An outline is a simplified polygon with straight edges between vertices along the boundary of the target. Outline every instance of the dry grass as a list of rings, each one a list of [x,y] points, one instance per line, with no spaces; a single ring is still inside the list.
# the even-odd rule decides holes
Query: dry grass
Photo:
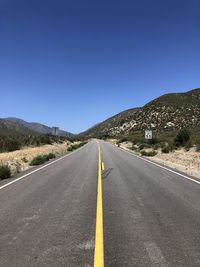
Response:
[[[67,148],[69,147],[71,143],[70,142],[66,142],[62,144],[45,145],[40,147],[26,148],[11,152],[0,153],[0,164],[8,164],[8,165],[11,169],[12,175],[16,173],[17,173],[21,172],[30,168],[29,164],[35,156],[44,154],[53,153],[57,155],[62,155],[66,153],[67,152]]]
[[[115,138],[112,139],[110,138],[105,140],[113,144],[116,144],[118,140],[119,139],[113,139]]]

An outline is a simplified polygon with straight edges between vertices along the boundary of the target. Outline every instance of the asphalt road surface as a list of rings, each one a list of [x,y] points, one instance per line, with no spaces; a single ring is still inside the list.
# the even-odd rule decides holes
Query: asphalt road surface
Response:
[[[105,168],[102,174],[103,192],[103,222],[104,244],[104,266],[122,267],[131,266],[159,266],[163,267],[180,266],[200,266],[200,184],[148,162],[110,144],[100,141],[101,155]],[[2,185],[13,180],[4,181],[0,183],[0,266],[10,267],[47,266],[81,266],[86,267],[93,266],[96,222],[97,187],[98,175],[98,148],[96,140],[92,140],[87,145],[63,158],[3,188]]]

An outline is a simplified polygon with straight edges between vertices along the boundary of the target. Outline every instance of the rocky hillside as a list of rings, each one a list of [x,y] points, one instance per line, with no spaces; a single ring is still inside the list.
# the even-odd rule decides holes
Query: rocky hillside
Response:
[[[140,132],[146,129],[150,129],[161,132],[164,131],[171,131],[179,129],[183,127],[190,128],[200,128],[200,88],[183,93],[166,94],[148,103],[142,108],[131,109],[120,113],[95,126],[84,132],[84,135],[93,136],[101,136],[105,135],[114,136],[124,134],[128,135],[135,132]]]
[[[86,131],[80,134],[80,135],[91,136],[99,137],[103,135],[110,134],[116,130],[114,129],[120,129],[121,125],[131,120],[131,119],[134,115],[139,109],[140,108],[134,108],[122,112],[106,120],[101,123],[97,124]]]

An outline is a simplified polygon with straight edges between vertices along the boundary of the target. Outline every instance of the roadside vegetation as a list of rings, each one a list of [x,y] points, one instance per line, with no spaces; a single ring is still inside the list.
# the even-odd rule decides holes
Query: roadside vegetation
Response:
[[[68,147],[67,151],[72,151],[77,149],[81,147],[87,143],[87,141],[82,141],[82,142],[74,144],[72,144]]]
[[[4,179],[12,177],[11,176],[11,170],[9,166],[7,165],[0,165],[0,179]]]
[[[4,135],[0,134],[0,153],[5,152],[9,152],[19,150],[25,147],[39,147],[47,144],[51,145],[55,143],[61,144],[68,141],[71,142],[84,142],[86,138],[82,137],[75,137],[77,136],[72,137],[60,136],[56,136],[48,134],[44,135],[19,135]]]
[[[56,154],[54,153],[47,153],[49,154],[39,155],[35,156],[30,163],[30,166],[33,166],[42,164],[50,160],[51,159],[56,158]],[[67,148],[67,151],[71,151],[75,150],[80,147],[86,144],[87,142],[88,141],[83,141],[83,142],[72,144]]]
[[[30,163],[31,166],[39,165],[44,163],[50,160],[51,159],[55,158],[57,156],[53,153],[48,153],[50,154],[39,155],[33,158],[31,162]]]
[[[62,137],[48,135],[32,136],[15,136],[17,135],[9,136],[0,136],[0,173],[0,179],[3,179],[11,177],[17,173],[23,172],[33,166],[39,165],[44,163],[58,156],[61,156],[82,146],[88,142],[87,138],[71,137]]]
[[[46,135],[0,135],[0,153],[5,152],[9,152],[13,151],[18,150],[24,147],[34,147],[38,146],[38,147],[43,145],[57,143],[61,143],[66,142],[69,138],[66,137],[49,135],[48,134]]]
[[[152,140],[145,140],[144,137],[144,133],[135,133],[131,135],[127,136],[123,136],[120,138],[115,138],[119,141],[117,141],[117,145],[120,146],[123,144],[128,144],[128,148],[144,156],[152,156],[156,155],[159,151],[162,153],[166,154],[181,148],[185,148],[185,151],[189,151],[192,146],[198,153],[200,150],[200,140],[199,129],[187,129],[183,128],[178,131],[154,133],[154,136]]]
[[[142,150],[141,153],[142,156],[147,156],[151,157],[156,155],[157,153],[155,150],[149,151]]]

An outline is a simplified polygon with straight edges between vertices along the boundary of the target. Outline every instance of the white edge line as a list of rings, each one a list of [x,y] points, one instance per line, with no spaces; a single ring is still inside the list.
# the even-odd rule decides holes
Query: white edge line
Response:
[[[138,158],[142,160],[152,164],[158,167],[168,171],[170,172],[178,175],[195,183],[200,185],[200,181],[198,181],[189,177],[189,176],[184,175],[176,171],[170,169],[166,167],[160,165],[154,162],[142,157],[135,154],[131,152],[120,147],[117,147],[120,149],[125,152],[126,152],[131,155],[133,155],[133,156]],[[114,146],[116,147],[115,144]]]
[[[83,146],[80,148],[68,154],[61,157],[60,158],[53,161],[37,169],[32,171],[33,172],[29,172],[29,173],[22,176],[0,187],[0,190],[16,182],[21,181],[19,180],[26,178],[24,177],[30,176],[30,175],[43,169],[61,160],[64,158],[69,156],[73,154],[78,151],[79,151],[85,147],[88,143],[84,146]]]

